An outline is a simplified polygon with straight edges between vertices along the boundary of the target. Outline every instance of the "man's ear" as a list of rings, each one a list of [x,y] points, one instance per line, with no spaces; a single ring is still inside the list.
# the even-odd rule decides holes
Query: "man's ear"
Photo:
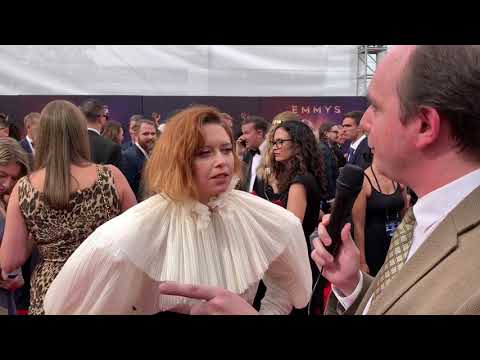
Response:
[[[416,144],[418,148],[422,148],[431,144],[435,142],[438,138],[440,134],[440,130],[441,120],[440,115],[436,109],[428,106],[425,106],[420,108],[420,109],[416,116],[414,121],[418,122],[416,127],[417,135]]]

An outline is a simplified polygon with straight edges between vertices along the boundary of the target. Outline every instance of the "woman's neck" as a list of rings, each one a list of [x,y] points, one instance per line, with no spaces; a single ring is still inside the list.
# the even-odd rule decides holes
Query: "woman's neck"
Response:
[[[284,167],[283,173],[284,172],[285,172],[289,171],[292,166],[292,162],[291,159],[287,159],[289,160],[282,161],[282,163]]]

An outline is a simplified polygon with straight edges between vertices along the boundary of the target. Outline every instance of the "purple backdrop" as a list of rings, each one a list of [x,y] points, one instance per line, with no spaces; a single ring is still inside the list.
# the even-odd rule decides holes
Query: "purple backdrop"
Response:
[[[366,97],[221,97],[151,96],[61,96],[49,96],[23,95],[21,96],[0,96],[0,112],[4,112],[10,115],[21,129],[23,129],[23,119],[25,115],[33,111],[39,112],[49,102],[56,99],[65,99],[78,105],[84,100],[90,98],[96,98],[108,105],[110,118],[121,122],[127,130],[128,118],[133,114],[143,114],[150,119],[152,112],[161,112],[163,122],[173,112],[193,104],[202,104],[216,106],[220,111],[230,113],[235,118],[235,133],[239,132],[242,113],[262,116],[270,122],[277,113],[288,110],[299,113],[305,119],[310,121],[314,128],[318,128],[324,121],[328,120],[338,123],[343,119],[343,114],[350,111],[357,110],[364,111],[367,107]],[[128,130],[126,132],[126,140],[128,140]]]

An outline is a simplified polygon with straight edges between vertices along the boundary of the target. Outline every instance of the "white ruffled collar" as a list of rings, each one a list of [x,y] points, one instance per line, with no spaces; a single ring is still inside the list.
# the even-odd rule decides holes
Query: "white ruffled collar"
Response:
[[[251,286],[261,280],[272,262],[293,242],[299,242],[305,249],[304,257],[308,259],[305,241],[300,221],[289,211],[251,194],[233,189],[236,183],[233,179],[229,189],[219,196],[211,199],[206,205],[194,200],[174,202],[166,196],[160,194],[151,197],[101,227],[101,231],[109,236],[113,233],[117,234],[115,245],[134,265],[156,281],[176,281],[193,284],[207,284],[225,288],[238,294],[242,294]],[[182,303],[187,300],[181,298],[160,296],[161,308],[167,308],[174,303]],[[297,259],[302,262],[308,265],[308,261]]]
[[[217,213],[221,216],[225,218],[230,220],[232,215],[232,210],[231,206],[227,206],[229,197],[231,196],[231,193],[240,179],[238,177],[234,176],[231,181],[229,186],[227,190],[223,193],[218,196],[210,198],[210,199],[206,205],[196,200],[188,200],[190,203],[192,215],[193,215],[197,222],[197,226],[199,230],[205,230],[208,226],[211,221],[211,217],[212,213]]]

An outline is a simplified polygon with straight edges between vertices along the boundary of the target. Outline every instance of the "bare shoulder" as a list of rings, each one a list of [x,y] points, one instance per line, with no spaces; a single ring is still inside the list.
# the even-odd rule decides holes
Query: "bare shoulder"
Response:
[[[28,175],[27,175],[30,180],[31,184],[35,187],[33,188],[39,189],[43,188],[43,187],[45,180],[45,176],[46,172],[44,168],[43,168],[33,172]]]
[[[121,172],[120,171],[116,166],[109,164],[105,164],[107,165],[103,165],[113,173]]]
[[[125,177],[121,171],[115,166],[110,164],[104,166],[108,167],[107,168],[111,173],[113,177],[114,183],[118,186],[123,186],[124,181],[126,181]]]
[[[123,173],[115,166],[110,164],[106,165],[105,165],[110,171],[115,178],[123,177]]]
[[[289,189],[289,193],[296,193],[301,192],[306,193],[306,190],[304,185],[300,183],[295,183],[291,185],[290,185]]]
[[[45,168],[43,168],[32,172],[29,174],[29,178],[32,179],[44,178],[45,176]]]

